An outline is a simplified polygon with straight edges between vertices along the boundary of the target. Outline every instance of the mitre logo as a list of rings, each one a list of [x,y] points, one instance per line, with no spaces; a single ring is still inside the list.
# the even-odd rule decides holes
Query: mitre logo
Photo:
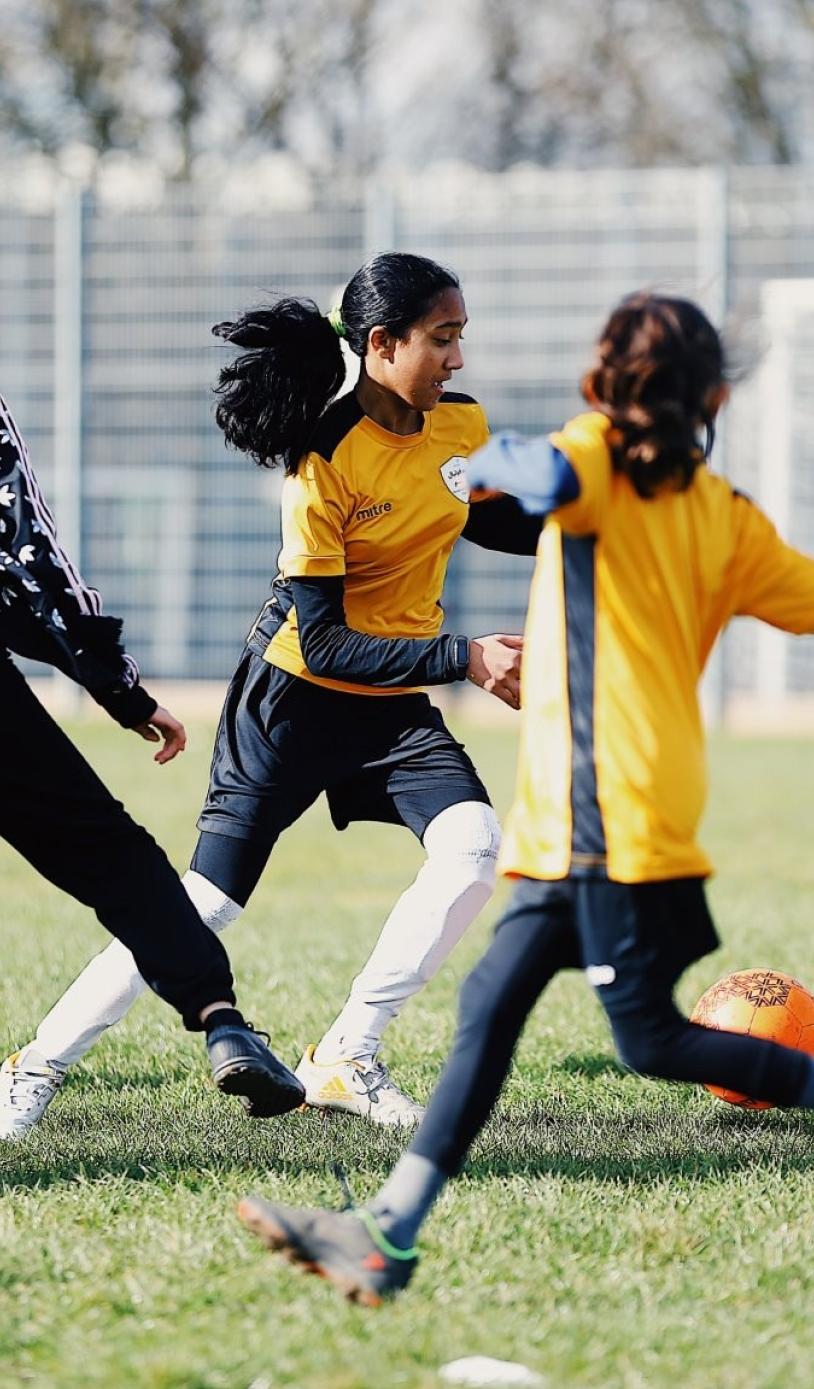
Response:
[[[359,509],[356,513],[356,519],[359,521],[365,521],[375,519],[393,510],[393,504],[389,501],[381,503],[375,504]]]
[[[464,503],[469,503],[470,491],[466,471],[466,458],[459,456],[453,456],[440,467],[441,476],[449,491],[459,500]]]

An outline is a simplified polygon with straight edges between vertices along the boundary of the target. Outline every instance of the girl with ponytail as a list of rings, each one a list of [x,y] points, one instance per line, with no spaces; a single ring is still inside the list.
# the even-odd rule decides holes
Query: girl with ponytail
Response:
[[[196,850],[184,885],[204,920],[217,931],[242,913],[278,837],[324,790],[337,828],[365,819],[402,824],[419,837],[427,857],[417,878],[397,902],[340,1015],[316,1047],[308,1046],[297,1071],[310,1104],[350,1111],[384,1124],[412,1124],[424,1111],[393,1082],[378,1053],[383,1030],[410,997],[432,977],[492,893],[500,829],[479,774],[421,687],[470,680],[516,709],[519,703],[520,637],[498,634],[472,639],[462,634],[443,634],[440,601],[449,554],[460,535],[493,549],[529,554],[536,548],[541,522],[504,494],[469,505],[464,460],[488,438],[484,412],[474,399],[445,389],[463,363],[461,340],[467,313],[457,276],[424,257],[392,253],[376,256],[352,277],[337,308],[324,316],[313,302],[285,297],[214,328],[236,353],[219,374],[216,418],[227,442],[264,467],[283,467],[282,518],[283,545],[270,596],[258,616],[225,699]],[[107,951],[95,959],[39,1027],[36,1049],[64,1070],[123,1014],[144,986],[130,955]],[[345,374],[341,338],[361,361],[355,391],[339,397]]]
[[[640,292],[613,310],[581,386],[590,408],[548,438],[495,437],[467,466],[471,485],[520,493],[529,512],[547,518],[538,553],[525,636],[522,721],[517,788],[501,860],[503,872],[515,879],[514,894],[489,948],[461,988],[459,1025],[452,1052],[422,1124],[383,1187],[367,1206],[350,1213],[293,1210],[253,1197],[240,1202],[240,1217],[271,1246],[326,1275],[351,1297],[372,1304],[406,1286],[417,1263],[417,1231],[448,1178],[455,1174],[497,1099],[526,1018],[551,978],[562,968],[582,968],[606,1012],[620,1057],[630,1068],[653,1077],[715,1085],[779,1105],[814,1109],[814,1059],[802,1053],[750,1036],[710,1030],[688,1021],[675,1005],[673,991],[683,970],[719,945],[703,888],[712,866],[695,838],[706,791],[704,736],[697,689],[709,651],[730,616],[751,615],[789,632],[814,634],[814,560],[786,546],[762,511],[706,467],[716,416],[729,391],[720,336],[696,304]]]

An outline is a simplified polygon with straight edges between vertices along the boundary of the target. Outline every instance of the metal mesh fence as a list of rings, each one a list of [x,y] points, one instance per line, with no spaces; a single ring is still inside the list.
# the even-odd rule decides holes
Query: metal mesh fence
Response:
[[[579,405],[577,382],[607,309],[623,294],[642,285],[691,294],[719,321],[729,309],[754,341],[767,280],[814,277],[814,171],[785,169],[516,173],[478,185],[440,188],[418,176],[404,187],[326,188],[315,206],[248,215],[230,212],[212,188],[177,188],[155,208],[116,210],[70,192],[53,212],[30,213],[7,206],[0,214],[1,388],[21,422],[45,487],[54,492],[63,533],[74,490],[82,500],[64,538],[111,609],[125,616],[130,647],[150,676],[221,678],[229,673],[245,631],[273,576],[279,539],[277,479],[227,451],[213,422],[211,389],[223,351],[209,328],[261,298],[264,290],[311,295],[324,307],[371,250],[397,248],[419,251],[452,265],[461,276],[470,316],[460,387],[482,399],[493,424],[537,432],[555,427]],[[461,545],[453,558],[445,598],[449,625],[469,632],[520,627],[531,564]],[[814,463],[809,425],[814,375],[814,311],[794,321],[797,346],[782,405],[794,418],[789,502],[795,543],[814,551]],[[761,498],[765,394],[760,371],[737,391],[715,463]],[[720,695],[759,687],[761,656],[754,633],[745,628],[727,637]],[[786,689],[814,691],[814,657],[782,647]],[[54,418],[76,420],[73,459]]]

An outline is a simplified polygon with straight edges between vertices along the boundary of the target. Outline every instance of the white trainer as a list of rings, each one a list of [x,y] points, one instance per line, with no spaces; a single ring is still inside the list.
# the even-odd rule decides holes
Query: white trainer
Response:
[[[39,1123],[65,1078],[66,1070],[50,1063],[29,1044],[8,1057],[0,1068],[0,1140],[16,1140],[22,1138]]]
[[[413,1126],[419,1123],[425,1112],[424,1108],[406,1094],[394,1083],[385,1064],[376,1057],[323,1064],[314,1060],[315,1046],[311,1045],[306,1050],[294,1073],[306,1089],[306,1106],[347,1112],[386,1126]]]

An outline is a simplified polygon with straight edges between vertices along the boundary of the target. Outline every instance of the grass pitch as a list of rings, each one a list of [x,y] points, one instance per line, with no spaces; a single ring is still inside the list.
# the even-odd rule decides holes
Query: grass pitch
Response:
[[[814,1379],[813,1121],[794,1113],[747,1114],[719,1104],[698,1089],[638,1080],[616,1065],[600,1011],[580,977],[556,980],[531,1020],[498,1113],[478,1142],[464,1177],[445,1191],[422,1242],[424,1258],[408,1293],[394,1306],[373,1313],[344,1304],[329,1287],[270,1257],[236,1222],[234,1203],[250,1190],[294,1202],[339,1203],[330,1164],[341,1160],[360,1199],[379,1185],[405,1140],[356,1121],[307,1115],[254,1123],[208,1086],[201,1040],[184,1033],[170,1012],[151,996],[74,1071],[40,1131],[23,1145],[0,1150],[0,1383],[56,1389],[389,1389],[440,1386],[437,1367],[459,1356],[481,1354],[525,1362],[554,1389],[808,1389]],[[244,1008],[290,1062],[329,1023],[391,904],[421,860],[408,832],[362,825],[338,836],[319,806],[285,837],[244,919],[226,935]],[[810,788],[814,743],[722,742],[712,748],[713,796],[704,838],[720,870],[710,894],[725,948],[690,972],[680,987],[685,1005],[730,968],[770,965],[814,983]],[[6,1052],[30,1037],[38,1018],[106,937],[86,911],[43,883],[1,845],[4,912],[0,1043]],[[195,727],[190,750],[176,766],[152,768],[149,746],[95,722],[77,729],[77,739],[109,782],[184,867],[205,785],[212,729]],[[456,988],[487,939],[502,893],[442,973],[389,1032],[386,1054],[400,1082],[426,1097],[452,1035]],[[502,811],[510,796],[515,744],[504,732],[478,732],[468,741]]]

